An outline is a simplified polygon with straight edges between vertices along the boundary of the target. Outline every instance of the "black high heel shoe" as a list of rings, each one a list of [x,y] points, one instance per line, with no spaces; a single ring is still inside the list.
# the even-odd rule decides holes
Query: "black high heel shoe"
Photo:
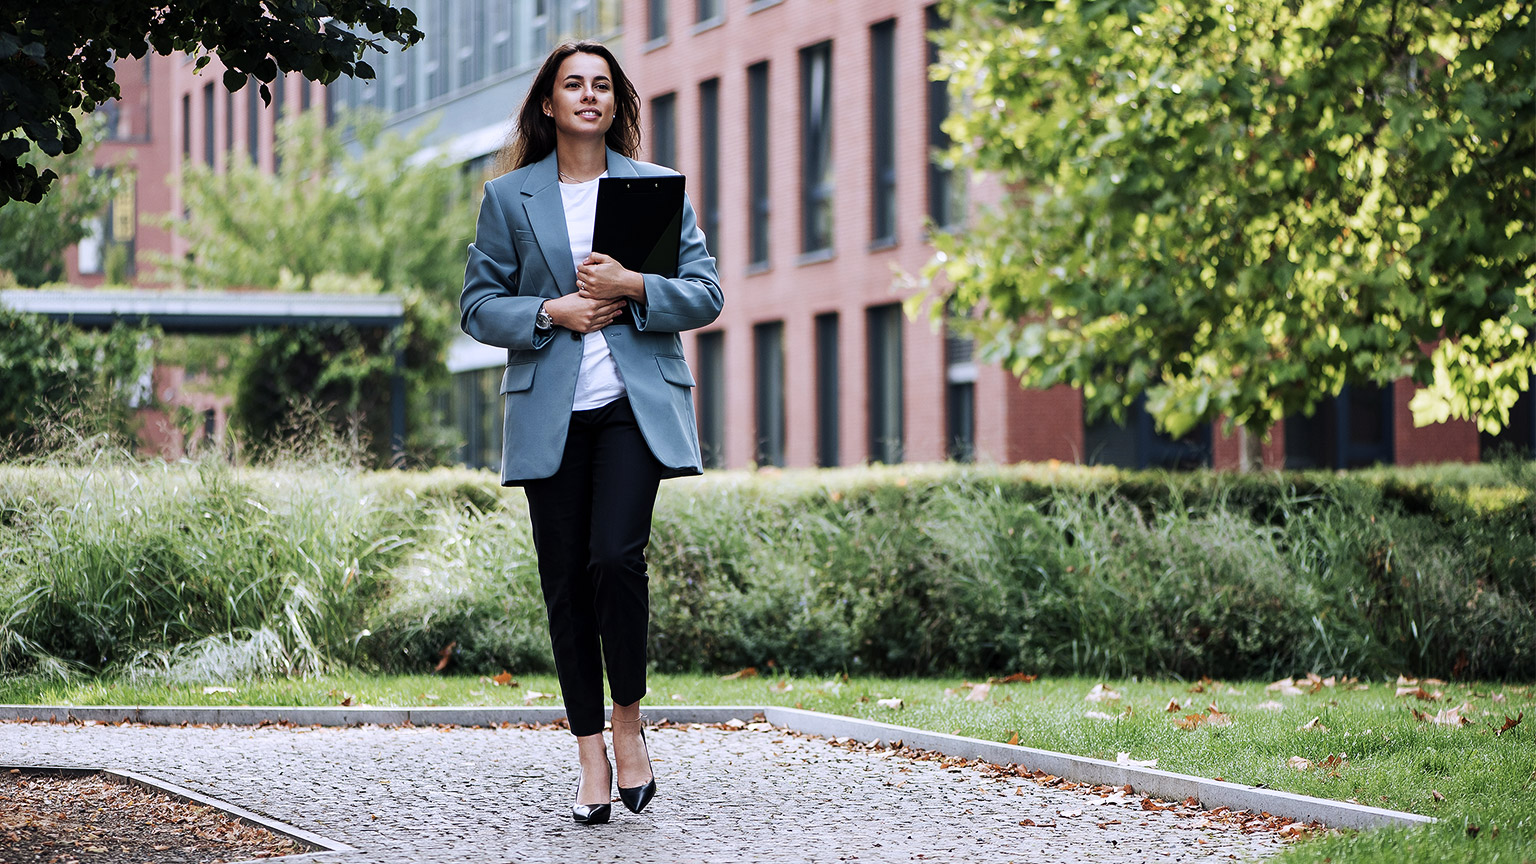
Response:
[[[654,771],[650,761],[648,746],[645,740],[643,725],[643,721],[638,719],[634,721],[617,721],[621,722],[633,722],[641,725],[640,732],[642,743],[646,751],[647,765],[652,774],[651,779],[641,786],[635,787],[618,787],[619,796],[626,807],[633,813],[639,814],[655,796],[657,789]]]
[[[607,824],[611,817],[611,803],[602,803],[600,804],[576,804],[572,806],[572,818],[577,824],[590,825]],[[576,796],[580,795],[581,782],[579,778]]]

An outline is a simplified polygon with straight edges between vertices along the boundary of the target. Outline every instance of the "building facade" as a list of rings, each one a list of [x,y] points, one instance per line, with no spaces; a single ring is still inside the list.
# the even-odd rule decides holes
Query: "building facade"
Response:
[[[1139,404],[1122,424],[1085,422],[1081,394],[1069,387],[1025,391],[1001,368],[975,360],[973,346],[903,306],[913,293],[908,278],[929,261],[929,232],[963,230],[965,209],[998,193],[985,179],[957,176],[932,158],[947,142],[940,124],[949,109],[947,90],[926,74],[938,56],[928,33],[943,26],[936,5],[920,0],[427,0],[410,4],[427,39],[409,50],[370,57],[378,78],[319,87],[293,74],[273,82],[273,105],[263,105],[253,85],[228,94],[217,59],[196,75],[188,56],[150,57],[118,66],[123,100],[110,108],[114,133],[99,157],[134,173],[133,193],[117,196],[97,235],[69,255],[70,277],[80,285],[100,284],[113,262],[141,280],[146,250],[185,255],[185,242],[154,226],[147,214],[177,212],[180,165],[199,160],[219,171],[237,157],[275,171],[274,122],[285,111],[325,110],[333,121],[351,107],[382,111],[387,129],[404,134],[429,125],[427,146],[462,163],[469,174],[485,176],[538,65],[552,46],[564,38],[599,38],[612,46],[643,97],[644,158],[682,171],[726,290],[726,310],[713,326],[684,336],[694,373],[702,450],[710,467],[849,465],[870,462],[961,460],[1090,462],[1140,467],[1236,467],[1241,445],[1211,426],[1175,442],[1157,434]],[[1292,418],[1272,431],[1264,452],[1268,467],[1353,467],[1364,464],[1472,461],[1497,446],[1536,454],[1536,400],[1523,398],[1513,427],[1494,440],[1462,420],[1416,429],[1407,406],[1414,388],[1406,379],[1384,389],[1352,387],[1308,418]],[[506,354],[461,336],[449,349],[454,388],[441,399],[464,439],[462,463],[496,468],[500,455],[500,373]]]

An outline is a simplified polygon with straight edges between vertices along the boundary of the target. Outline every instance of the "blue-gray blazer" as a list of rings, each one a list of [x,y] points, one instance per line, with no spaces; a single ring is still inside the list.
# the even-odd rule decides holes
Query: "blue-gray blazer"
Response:
[[[554,152],[542,160],[487,182],[474,242],[470,245],[461,304],[461,328],[477,341],[509,350],[500,391],[505,396],[502,483],[510,486],[555,474],[562,460],[582,354],[582,336],[559,328],[541,333],[533,326],[540,303],[577,290],[555,157]],[[694,379],[684,358],[678,332],[708,325],[719,316],[724,303],[715,261],[708,251],[693,210],[685,198],[677,278],[645,273],[646,303],[629,302],[629,315],[603,329],[643,437],[669,477],[702,473],[692,393]],[[610,149],[607,153],[608,176],[625,177],[672,174],[671,169],[629,159]]]

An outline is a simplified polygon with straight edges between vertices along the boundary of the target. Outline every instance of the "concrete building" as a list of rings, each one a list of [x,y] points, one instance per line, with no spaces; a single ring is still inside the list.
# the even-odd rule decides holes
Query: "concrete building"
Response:
[[[278,111],[371,107],[386,113],[388,129],[404,132],[435,123],[427,144],[450,154],[477,176],[487,170],[538,64],[562,37],[602,38],[614,48],[644,99],[645,158],[682,170],[719,267],[728,300],[719,322],[684,339],[696,375],[701,444],[711,467],[800,466],[943,460],[1103,462],[1138,467],[1237,466],[1239,443],[1208,426],[1177,442],[1158,435],[1139,406],[1124,425],[1084,422],[1081,394],[1070,388],[1026,392],[1003,370],[974,360],[971,345],[902,312],[910,290],[897,274],[918,272],[930,255],[928,231],[962,229],[967,204],[997,194],[984,179],[956,176],[933,163],[930,153],[945,142],[939,123],[949,109],[946,90],[926,77],[937,56],[927,33],[943,24],[934,5],[918,0],[426,0],[410,4],[428,38],[411,50],[371,59],[379,78],[318,87],[291,75],[274,86],[274,106],[262,106],[252,87],[231,95],[221,87],[218,61],[194,76],[188,57],[153,57],[119,67],[125,98],[116,110],[119,133],[103,150],[103,161],[132,152],[137,192],[114,203],[100,237],[69,256],[70,276],[81,285],[98,284],[112,246],[126,244],[131,273],[148,248],[184,254],[184,242],[146,224],[143,214],[176,211],[179,164],[199,159],[219,170],[231,158],[251,158],[272,171],[272,123]],[[1376,462],[1472,461],[1501,442],[1536,454],[1536,400],[1522,399],[1515,425],[1495,441],[1462,420],[1415,429],[1407,405],[1414,388],[1406,379],[1384,389],[1352,387],[1309,418],[1293,418],[1274,430],[1264,458],[1269,467],[1349,467]],[[455,389],[442,400],[465,439],[460,461],[489,468],[499,462],[501,352],[461,337],[449,351]]]

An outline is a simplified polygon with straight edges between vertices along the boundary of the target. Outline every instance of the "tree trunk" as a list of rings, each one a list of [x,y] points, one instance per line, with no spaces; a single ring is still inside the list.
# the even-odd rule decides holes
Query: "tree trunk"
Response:
[[[1256,473],[1264,470],[1263,457],[1263,446],[1266,430],[1260,429],[1251,429],[1241,426],[1237,429],[1240,449],[1239,458],[1239,471],[1245,473]]]

